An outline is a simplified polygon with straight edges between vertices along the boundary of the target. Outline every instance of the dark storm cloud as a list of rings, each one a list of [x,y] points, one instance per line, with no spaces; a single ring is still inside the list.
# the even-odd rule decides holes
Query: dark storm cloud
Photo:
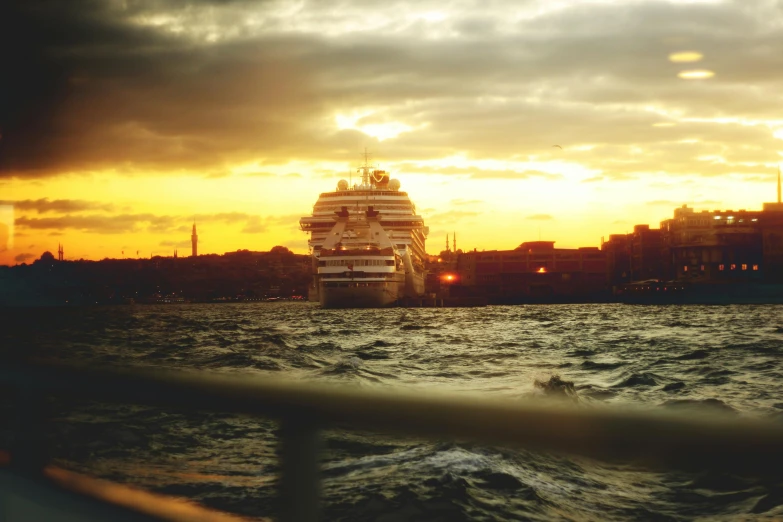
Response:
[[[9,107],[3,107],[0,124],[4,130],[0,147],[0,168],[6,173],[28,175],[44,174],[53,169],[98,167],[128,162],[138,166],[216,166],[235,153],[257,154],[274,143],[291,137],[291,124],[310,103],[304,92],[306,83],[294,65],[283,62],[288,46],[285,38],[265,45],[255,42],[205,48],[132,22],[134,17],[154,13],[153,9],[142,10],[137,6],[189,7],[184,2],[129,2],[131,8],[123,10],[108,2],[45,2],[16,3],[10,10],[9,40],[29,30],[33,33],[21,40],[31,44],[38,60],[15,60],[8,77],[19,78],[11,87]],[[25,94],[33,83],[49,85],[47,92]],[[10,110],[17,105],[29,108]]]
[[[100,210],[111,211],[115,209],[114,205],[82,200],[49,200],[47,197],[35,200],[0,201],[0,205],[5,204],[12,205],[19,210],[34,210],[39,213],[55,212],[60,213],[64,213],[94,210]]]
[[[390,161],[430,159],[465,151],[477,159],[534,156],[539,160],[577,161],[605,171],[610,178],[647,170],[667,152],[665,144],[688,129],[650,127],[667,117],[643,109],[648,106],[698,118],[725,116],[763,119],[783,112],[783,36],[780,9],[737,2],[708,5],[650,1],[616,5],[580,4],[521,19],[504,15],[526,4],[458,2],[445,9],[437,3],[375,2],[368,4],[307,2],[285,15],[278,11],[287,4],[247,2],[134,1],[115,3],[88,0],[65,2],[35,0],[2,4],[2,62],[10,64],[8,79],[0,88],[0,171],[5,175],[31,176],[107,166],[135,169],[199,169],[221,176],[228,163],[263,158],[271,162],[299,158],[352,160],[359,138],[378,146]],[[769,128],[705,124],[695,137],[716,148],[732,146],[721,154],[729,162],[773,162],[775,147],[735,152],[767,132],[765,143],[773,144]],[[333,113],[367,106],[387,109],[366,117],[365,123],[403,122],[417,129],[380,144],[353,130],[337,131],[332,124]],[[675,77],[685,66],[667,62],[667,53],[685,48],[702,51],[706,59],[697,65],[717,72],[708,82],[686,82]],[[600,147],[592,153],[575,153],[568,147],[586,143],[651,147],[656,150],[638,161],[606,159]],[[661,168],[674,173],[717,175],[738,169],[734,165],[712,166],[699,173],[692,165],[696,150],[688,150]],[[348,21],[363,21],[362,15],[396,24],[371,36],[361,31],[328,34]],[[444,21],[406,20],[404,15],[429,9],[445,11]],[[166,24],[166,17],[179,20],[179,34]]]

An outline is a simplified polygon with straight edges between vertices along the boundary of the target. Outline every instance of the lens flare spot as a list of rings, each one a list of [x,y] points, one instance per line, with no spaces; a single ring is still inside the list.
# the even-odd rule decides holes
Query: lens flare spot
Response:
[[[679,52],[670,53],[668,58],[670,62],[677,63],[692,63],[697,62],[703,59],[703,55],[696,51],[683,51]]]
[[[697,69],[699,70],[689,70],[681,71],[678,75],[679,78],[684,79],[706,79],[714,77],[715,72],[709,70]]]

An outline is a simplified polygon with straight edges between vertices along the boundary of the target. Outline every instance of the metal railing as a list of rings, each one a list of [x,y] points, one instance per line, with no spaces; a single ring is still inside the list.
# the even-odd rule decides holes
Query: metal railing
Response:
[[[312,382],[286,380],[264,375],[243,376],[142,369],[106,369],[40,364],[13,364],[0,367],[0,382],[23,392],[19,396],[30,437],[24,437],[24,446],[16,449],[35,466],[41,438],[33,432],[40,427],[31,412],[39,408],[42,395],[53,394],[95,400],[146,404],[192,410],[208,410],[265,416],[282,422],[280,434],[282,521],[313,521],[319,519],[319,472],[320,430],[331,427],[348,427],[436,439],[462,440],[603,459],[628,461],[656,469],[712,470],[759,476],[779,476],[783,458],[783,425],[758,419],[729,416],[679,414],[671,412],[557,404],[550,401],[513,400],[429,392],[356,389]]]

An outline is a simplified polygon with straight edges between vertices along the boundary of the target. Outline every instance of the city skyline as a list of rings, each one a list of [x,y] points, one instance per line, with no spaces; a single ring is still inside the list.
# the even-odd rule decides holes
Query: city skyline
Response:
[[[314,3],[195,2],[188,8],[175,2],[47,5],[35,13],[21,2],[10,12],[18,23],[10,34],[27,50],[12,61],[11,104],[0,103],[0,221],[10,229],[0,234],[0,265],[28,262],[64,243],[66,259],[119,257],[121,251],[168,255],[175,249],[191,250],[191,222],[199,223],[199,253],[222,253],[244,248],[263,251],[279,244],[305,254],[307,238],[297,225],[320,193],[329,191],[360,164],[365,146],[376,163],[400,180],[430,229],[429,252],[439,251],[444,237],[456,229],[462,247],[499,250],[541,237],[564,247],[599,246],[600,239],[644,223],[656,226],[684,203],[699,210],[757,209],[775,198],[775,182],[783,148],[783,120],[774,118],[782,104],[781,9],[772,3],[706,2],[495,2],[486,10],[469,1],[450,4],[393,2],[360,9],[350,1],[328,8]],[[55,38],[46,30],[55,22],[63,31]]]

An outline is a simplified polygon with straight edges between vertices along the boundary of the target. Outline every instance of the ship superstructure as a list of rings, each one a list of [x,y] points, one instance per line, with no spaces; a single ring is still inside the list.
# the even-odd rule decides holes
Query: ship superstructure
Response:
[[[311,215],[300,219],[301,229],[310,233],[309,245],[313,255],[314,282],[310,290],[311,299],[320,301],[324,307],[370,307],[391,305],[401,298],[421,296],[424,292],[424,275],[425,243],[428,230],[405,191],[401,192],[399,180],[389,178],[388,172],[367,166],[367,161],[359,170],[362,182],[351,187],[347,180],[339,180],[335,191],[321,193]]]

